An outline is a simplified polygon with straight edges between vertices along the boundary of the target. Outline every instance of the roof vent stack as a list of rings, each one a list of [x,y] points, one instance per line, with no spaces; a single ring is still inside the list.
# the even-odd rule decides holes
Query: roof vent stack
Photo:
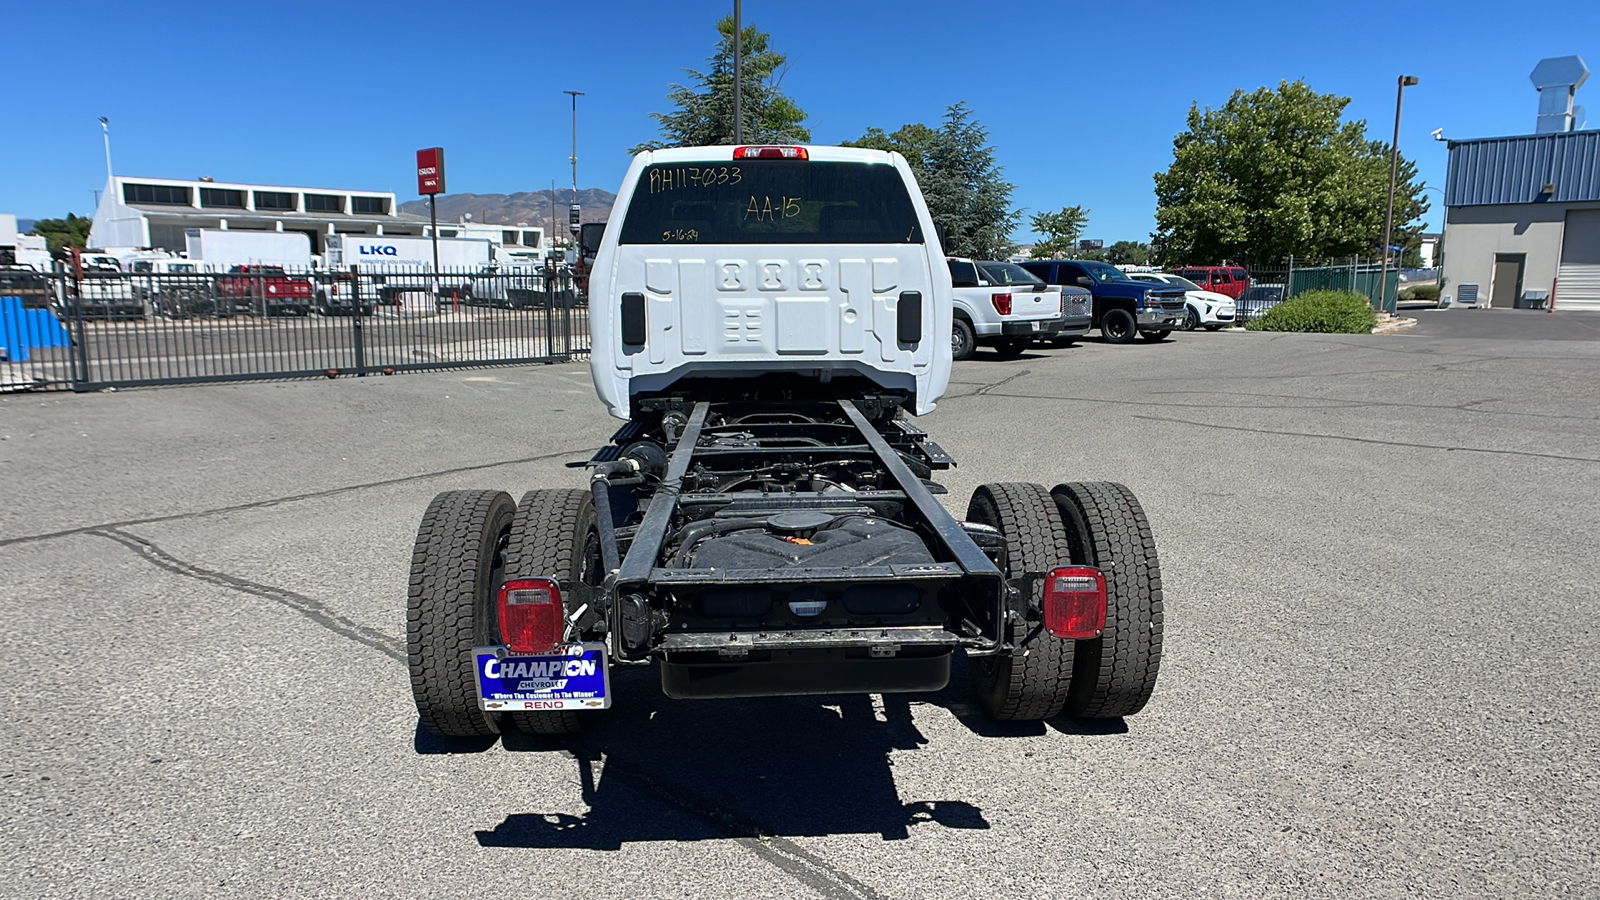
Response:
[[[1574,55],[1540,60],[1530,75],[1530,79],[1540,95],[1536,134],[1565,133],[1583,128],[1586,123],[1583,109],[1574,105],[1574,93],[1588,79],[1590,72],[1580,57]]]

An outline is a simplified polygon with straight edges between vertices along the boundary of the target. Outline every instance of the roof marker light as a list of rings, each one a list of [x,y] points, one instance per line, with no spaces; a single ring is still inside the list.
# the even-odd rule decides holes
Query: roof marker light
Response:
[[[748,159],[788,159],[809,160],[807,148],[795,146],[742,146],[735,148],[733,158],[737,160]]]

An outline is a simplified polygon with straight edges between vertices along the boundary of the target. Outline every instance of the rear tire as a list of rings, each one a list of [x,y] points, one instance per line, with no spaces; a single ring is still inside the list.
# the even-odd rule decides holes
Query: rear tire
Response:
[[[1016,358],[1023,354],[1030,342],[1026,340],[1003,340],[994,344],[995,353],[1003,358]]]
[[[1076,642],[1074,674],[1064,712],[1077,718],[1116,718],[1136,714],[1147,704],[1156,683],[1163,646],[1164,596],[1155,542],[1142,507],[1128,487],[1110,482],[1060,484],[1051,491],[1071,541],[1073,562],[1099,567],[1106,575],[1108,596],[1105,628],[1100,637]]]
[[[1069,697],[1074,671],[1074,642],[1055,638],[1044,629],[1042,620],[1026,618],[1006,623],[1006,640],[1027,652],[1026,656],[1001,655],[972,658],[970,667],[978,699],[989,716],[1000,721],[1038,721],[1058,715]],[[1064,523],[1049,492],[1042,485],[1022,483],[986,484],[975,490],[967,512],[967,520],[992,525],[1001,531],[1006,540],[1005,576],[1013,577],[1029,571],[1042,572],[1068,561],[1071,548]],[[1037,608],[1041,597],[1030,598],[1030,604]]]
[[[1132,313],[1122,309],[1112,309],[1105,312],[1102,318],[1101,327],[1102,334],[1107,342],[1115,344],[1128,344],[1133,342],[1138,334],[1136,322]]]
[[[955,318],[953,322],[951,343],[953,360],[963,360],[969,358],[974,351],[976,344],[976,337],[973,327],[967,322],[960,318]]]
[[[563,581],[599,585],[602,579],[595,509],[591,493],[580,489],[540,489],[527,492],[522,498],[512,529],[506,560],[506,579],[550,577]],[[512,712],[509,717],[521,731],[533,734],[569,734],[580,730],[596,713],[571,710],[544,712]],[[568,599],[568,615],[573,611]]]
[[[414,549],[409,582],[407,618],[407,654],[414,699],[422,725],[434,734],[447,737],[492,736],[497,730],[479,708],[473,647],[490,644],[494,592],[497,588],[516,507],[510,496],[499,491],[452,491],[439,494],[425,511]]]
[[[1145,340],[1152,343],[1164,341],[1171,333],[1171,329],[1163,329],[1152,331],[1144,331],[1139,334]]]

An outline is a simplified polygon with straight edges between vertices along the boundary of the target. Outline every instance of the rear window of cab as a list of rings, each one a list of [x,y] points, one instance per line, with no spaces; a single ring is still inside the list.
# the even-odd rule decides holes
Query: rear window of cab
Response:
[[[634,189],[618,239],[620,244],[922,244],[925,240],[904,181],[894,167],[881,164],[787,160],[731,160],[727,162],[658,163],[644,168]]]

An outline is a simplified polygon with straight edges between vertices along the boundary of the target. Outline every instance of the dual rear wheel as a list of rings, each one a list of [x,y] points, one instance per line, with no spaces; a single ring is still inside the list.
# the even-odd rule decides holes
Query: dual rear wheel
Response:
[[[500,643],[496,604],[500,587],[510,578],[553,577],[565,583],[598,583],[599,554],[592,497],[584,490],[533,490],[518,504],[504,491],[452,491],[439,494],[425,511],[414,549],[408,589],[407,652],[413,695],[421,722],[430,732],[447,737],[488,736],[503,730],[506,723],[533,734],[565,734],[578,730],[587,714],[574,711],[487,713],[479,709],[473,648]]]
[[[973,658],[971,668],[977,697],[987,713],[997,720],[1043,720],[1063,714],[1079,718],[1116,718],[1134,714],[1144,708],[1155,686],[1162,651],[1163,591],[1154,539],[1142,508],[1128,487],[1111,482],[1065,483],[1048,490],[1041,485],[1021,483],[988,484],[976,489],[966,519],[998,528],[1006,539],[1003,573],[1010,578],[1067,564],[1096,566],[1106,574],[1108,615],[1101,637],[1078,641],[1055,638],[1046,629],[1040,612],[1042,583],[1007,625],[1007,640],[1017,648],[1015,654]]]

